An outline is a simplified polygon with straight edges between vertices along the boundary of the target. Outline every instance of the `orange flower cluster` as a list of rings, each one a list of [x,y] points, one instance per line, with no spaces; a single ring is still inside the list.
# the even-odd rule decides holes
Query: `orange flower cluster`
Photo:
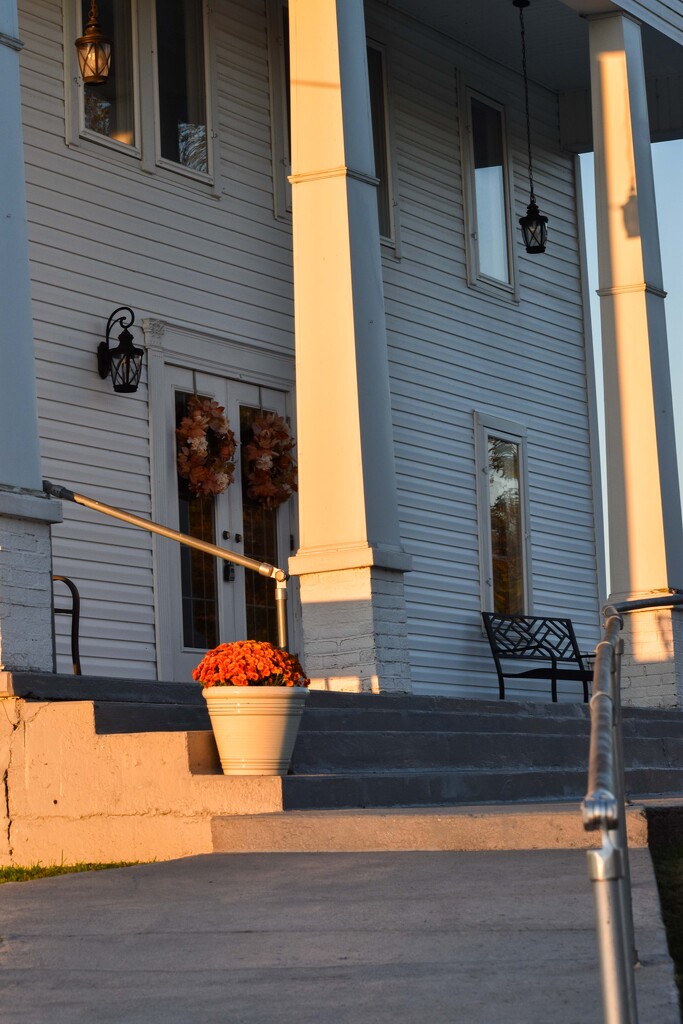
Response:
[[[295,443],[288,425],[284,418],[274,413],[261,413],[250,423],[253,435],[245,450],[248,487],[247,494],[268,509],[275,509],[288,500],[297,489],[297,475],[296,464],[292,453]]]
[[[193,679],[205,686],[308,686],[310,681],[306,676],[297,658],[293,655],[266,642],[248,640],[222,644],[209,651],[193,671]]]
[[[235,466],[233,459],[236,451],[235,437],[224,414],[224,408],[212,399],[194,395],[187,402],[187,414],[176,431],[177,443],[177,468],[180,478],[187,479],[190,492],[195,495],[216,495],[221,493],[233,482]]]

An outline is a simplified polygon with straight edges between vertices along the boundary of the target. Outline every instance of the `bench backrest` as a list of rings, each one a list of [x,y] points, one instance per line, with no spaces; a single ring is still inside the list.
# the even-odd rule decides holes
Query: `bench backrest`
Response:
[[[570,661],[584,666],[571,620],[567,618],[536,617],[490,613],[481,613],[494,658],[501,658]]]

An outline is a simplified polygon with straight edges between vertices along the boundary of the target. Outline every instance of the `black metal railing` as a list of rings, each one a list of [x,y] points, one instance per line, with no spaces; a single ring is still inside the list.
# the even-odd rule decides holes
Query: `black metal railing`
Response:
[[[276,601],[278,640],[278,646],[287,651],[288,641],[286,610],[288,573],[283,569],[257,560],[192,537],[157,523],[72,491],[65,487],[43,480],[43,490],[49,495],[61,500],[73,502],[129,524],[232,563],[274,580],[276,587]]]
[[[53,607],[53,614],[67,615],[71,617],[70,640],[73,670],[74,675],[82,675],[81,666],[79,644],[80,620],[80,594],[76,585],[71,579],[61,575],[52,575],[53,581],[64,583],[70,592],[71,602],[71,607]]]

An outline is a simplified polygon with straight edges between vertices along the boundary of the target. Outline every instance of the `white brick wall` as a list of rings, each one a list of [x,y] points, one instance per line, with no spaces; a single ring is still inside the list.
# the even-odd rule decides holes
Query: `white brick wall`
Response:
[[[60,505],[35,496],[3,491],[0,497],[0,671],[54,671],[50,523],[61,517]]]
[[[644,707],[683,707],[683,611],[668,609],[659,609],[633,613],[624,617],[624,654],[622,660],[622,693],[624,703]]]
[[[306,574],[300,577],[304,640],[304,667],[311,678],[313,688],[360,692],[411,691],[402,572],[365,567],[331,572]]]

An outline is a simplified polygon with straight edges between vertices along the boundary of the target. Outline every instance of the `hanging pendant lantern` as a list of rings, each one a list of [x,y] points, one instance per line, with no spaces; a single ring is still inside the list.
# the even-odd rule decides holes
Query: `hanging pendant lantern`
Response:
[[[535,199],[533,174],[528,84],[525,31],[523,10],[530,5],[530,0],[512,0],[513,6],[519,9],[525,103],[528,158],[528,171],[530,191],[530,198],[526,215],[519,220],[526,251],[530,254],[540,254],[545,252],[547,237],[547,228],[548,218],[541,215]]]
[[[99,14],[96,0],[91,0],[89,16],[84,34],[75,41],[78,55],[79,67],[84,84],[89,85],[96,85],[106,83],[110,70],[111,60],[111,39],[101,32],[99,25]]]

